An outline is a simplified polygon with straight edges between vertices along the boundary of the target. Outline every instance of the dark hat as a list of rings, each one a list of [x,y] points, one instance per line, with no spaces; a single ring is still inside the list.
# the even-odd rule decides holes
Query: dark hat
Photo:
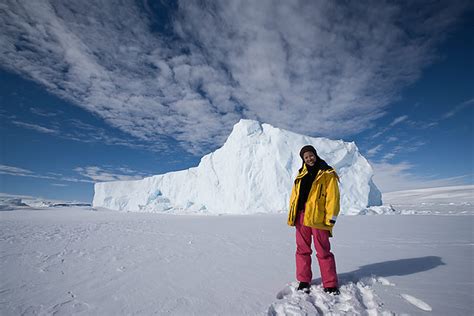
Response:
[[[314,153],[314,154],[317,158],[317,153],[315,148],[313,146],[309,145],[305,145],[300,151],[300,156],[302,160],[303,158],[304,153],[309,151]]]

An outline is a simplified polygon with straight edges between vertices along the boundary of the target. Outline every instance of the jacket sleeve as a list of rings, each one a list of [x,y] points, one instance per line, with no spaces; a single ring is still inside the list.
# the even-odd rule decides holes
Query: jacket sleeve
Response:
[[[289,210],[287,224],[290,226],[295,226],[296,210],[296,205],[294,205],[296,202],[297,195],[296,188],[296,184],[294,184],[292,188],[289,204]]]
[[[340,209],[340,196],[338,184],[338,178],[336,174],[332,174],[329,178],[326,188],[326,199],[325,206],[326,210],[325,217],[325,225],[329,226],[333,226],[336,222]]]

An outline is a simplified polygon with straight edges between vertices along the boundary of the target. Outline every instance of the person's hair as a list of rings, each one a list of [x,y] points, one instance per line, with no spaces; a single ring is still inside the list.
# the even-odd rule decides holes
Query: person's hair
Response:
[[[310,151],[315,155],[316,159],[315,166],[319,169],[323,170],[334,169],[326,163],[326,161],[319,157],[314,147],[310,145],[306,145],[305,147],[304,145],[300,151],[300,156],[303,161],[302,160],[302,165],[300,169],[298,170],[299,174],[303,169],[305,164],[303,157],[304,153]]]
[[[305,160],[303,158],[303,156],[305,152],[312,152],[317,158],[317,152],[315,148],[311,145],[306,145],[302,147],[300,151],[300,155],[301,159]]]

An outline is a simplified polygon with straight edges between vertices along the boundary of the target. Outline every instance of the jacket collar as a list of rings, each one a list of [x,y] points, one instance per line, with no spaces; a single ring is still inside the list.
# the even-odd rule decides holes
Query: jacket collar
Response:
[[[331,168],[332,169],[328,169],[324,170],[320,169],[317,174],[316,177],[315,181],[325,173],[335,173],[335,170]],[[300,179],[304,177],[308,172],[308,170],[306,164],[303,164],[303,167],[301,171],[297,176],[296,179]]]

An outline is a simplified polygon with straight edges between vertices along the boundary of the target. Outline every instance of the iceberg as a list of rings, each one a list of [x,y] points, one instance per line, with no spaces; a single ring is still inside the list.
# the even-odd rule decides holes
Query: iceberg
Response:
[[[95,184],[93,206],[123,211],[143,212],[225,214],[279,213],[287,211],[293,181],[302,163],[299,153],[300,148],[307,144],[313,145],[322,159],[335,168],[340,178],[341,206],[341,214],[357,214],[366,207],[382,205],[381,193],[372,180],[373,170],[369,163],[359,152],[354,142],[347,142],[319,137],[311,137],[291,132],[252,120],[242,119],[236,124],[223,146],[213,152],[202,157],[198,166],[184,170],[148,177],[141,180],[105,182]]]

